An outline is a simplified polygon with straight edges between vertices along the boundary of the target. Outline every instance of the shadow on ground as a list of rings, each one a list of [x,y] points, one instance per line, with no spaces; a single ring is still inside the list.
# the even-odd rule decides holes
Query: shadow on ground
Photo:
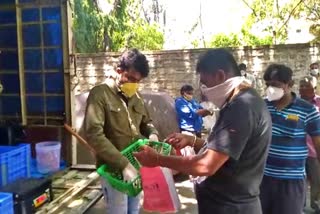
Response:
[[[181,203],[181,210],[176,213],[181,214],[197,214],[197,203],[193,190],[193,184],[185,177],[179,177],[176,183],[176,187],[178,192]],[[105,203],[103,197],[99,202],[88,211],[87,214],[106,214],[105,207]],[[314,214],[314,213],[310,207],[310,205],[309,198],[310,194],[308,190],[307,205],[304,211],[304,214]],[[141,211],[140,214],[146,214],[151,212],[147,212]]]

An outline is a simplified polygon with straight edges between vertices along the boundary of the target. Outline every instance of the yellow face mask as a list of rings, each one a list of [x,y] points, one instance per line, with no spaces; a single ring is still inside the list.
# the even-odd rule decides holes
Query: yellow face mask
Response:
[[[139,84],[138,86],[138,83],[125,83],[120,86],[121,91],[126,95],[124,96],[131,97],[137,92]]]

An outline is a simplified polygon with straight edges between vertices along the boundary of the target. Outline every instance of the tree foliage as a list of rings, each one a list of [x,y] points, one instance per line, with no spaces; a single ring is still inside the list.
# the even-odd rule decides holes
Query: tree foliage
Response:
[[[214,35],[209,42],[209,47],[232,47],[241,45],[242,46],[255,46],[264,45],[281,44],[287,42],[290,21],[293,19],[305,20],[307,25],[311,25],[309,30],[315,37],[315,42],[320,42],[320,0],[241,0],[251,10],[251,14],[246,19],[242,27],[241,32],[229,34],[222,34]],[[200,37],[192,41],[192,46],[197,47],[201,46]],[[191,33],[197,25],[190,30]]]
[[[134,29],[128,36],[130,37],[126,39],[127,43],[126,47],[133,47],[137,48],[141,50],[161,50],[163,47],[164,42],[164,38],[163,33],[159,32],[158,27],[156,24],[149,24],[145,21],[143,20],[139,20],[135,25],[133,28]]]
[[[209,43],[209,46],[212,47],[237,47],[241,45],[241,43],[239,37],[235,34],[225,35],[227,34],[219,33],[221,34],[216,34]]]
[[[273,42],[273,37],[269,35],[265,36],[260,36],[255,35],[248,30],[244,26],[241,31],[242,39],[242,45],[245,46],[256,46],[267,45],[271,45]]]
[[[134,47],[144,50],[151,50],[162,49],[164,42],[163,34],[155,24],[150,24],[139,16],[140,1],[134,0],[114,0],[112,8],[108,14],[105,14],[99,7],[97,0],[75,0],[74,3],[74,28],[73,28],[77,52],[85,52],[90,53],[94,52],[115,51],[119,51],[123,49]]]
[[[94,6],[93,1],[85,0],[74,0],[74,11],[73,30],[76,46],[77,52],[94,52],[97,50],[103,50],[103,45],[100,41],[104,34],[102,26],[103,18],[98,12]]]
[[[307,20],[312,22],[312,23],[309,30],[311,34],[313,34],[315,37],[314,41],[316,42],[320,42],[320,4],[319,0],[306,0],[303,2],[303,6],[301,11],[303,11],[305,15]]]
[[[320,42],[320,24],[313,24],[312,26],[311,24],[310,30],[309,28],[311,35],[312,33],[315,37],[313,41],[316,42],[320,43],[318,42]]]
[[[232,33],[228,35],[223,33],[213,36],[211,41],[209,43],[209,47],[230,47],[249,46],[253,46],[268,45],[272,44],[272,37],[268,36],[264,37],[261,37],[261,38],[243,30],[242,32],[238,34]],[[197,44],[195,40],[192,45]]]
[[[301,8],[303,4],[304,0],[262,0],[242,0],[250,9],[252,12],[247,19],[243,31],[251,32],[255,27],[260,32],[265,33],[265,36],[269,38],[272,37],[274,44],[283,43],[286,41],[287,37],[288,26],[290,19],[296,16],[301,12]]]
[[[242,0],[250,9],[252,12],[250,16],[247,19],[242,31],[251,33],[254,28],[260,27],[259,31],[265,32],[266,34],[267,42],[271,36],[274,44],[284,43],[287,38],[287,36],[289,21],[293,18],[307,21],[312,23],[309,30],[315,37],[315,41],[320,42],[320,0],[263,0],[265,1],[257,0]]]

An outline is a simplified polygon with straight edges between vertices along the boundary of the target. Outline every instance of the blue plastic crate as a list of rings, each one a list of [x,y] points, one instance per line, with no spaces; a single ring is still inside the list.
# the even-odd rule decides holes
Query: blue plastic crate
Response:
[[[0,192],[0,213],[3,214],[14,214],[14,208],[13,197],[11,193],[4,193]]]
[[[13,182],[20,178],[27,178],[31,176],[31,152],[30,145],[28,144],[21,144],[17,146],[0,146],[0,186],[4,186],[5,185]]]

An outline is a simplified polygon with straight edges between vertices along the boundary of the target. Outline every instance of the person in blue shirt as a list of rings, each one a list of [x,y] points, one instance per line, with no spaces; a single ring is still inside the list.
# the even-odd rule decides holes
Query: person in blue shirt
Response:
[[[175,102],[175,108],[177,113],[177,117],[180,130],[180,132],[188,133],[196,135],[197,137],[201,137],[201,131],[203,122],[202,117],[213,114],[213,111],[208,110],[203,108],[193,97],[194,91],[193,87],[190,85],[183,85],[180,90],[181,97],[178,97]]]
[[[298,97],[292,92],[293,80],[292,78],[293,72],[289,67],[281,64],[272,64],[266,70],[264,74],[264,78],[267,87],[266,92],[267,98],[266,103],[272,119],[272,139],[268,155],[262,183],[260,189],[261,191],[260,196],[263,214],[299,214],[303,213],[305,198],[306,172],[305,168],[308,151],[306,140],[307,133],[311,137],[317,151],[320,155],[320,115],[314,106],[310,103]]]

